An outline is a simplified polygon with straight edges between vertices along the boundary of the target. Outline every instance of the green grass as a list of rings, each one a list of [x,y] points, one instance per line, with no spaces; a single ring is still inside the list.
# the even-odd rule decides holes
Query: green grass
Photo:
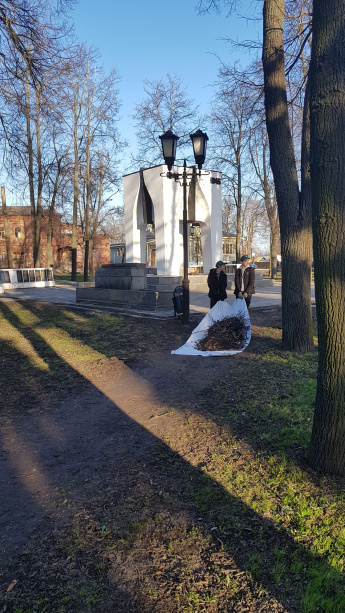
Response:
[[[54,280],[57,281],[71,281],[71,273],[67,274],[63,274],[55,273],[54,271]],[[83,282],[84,280],[84,275],[80,273],[77,273],[77,277],[76,281],[79,282]]]
[[[253,444],[260,437],[259,452],[242,452],[240,465],[237,461],[237,450],[241,448],[241,439],[235,440],[232,445],[220,445],[214,452],[204,471],[204,477],[193,498],[200,512],[207,514],[217,507],[218,535],[222,542],[232,548],[232,541],[250,541],[250,552],[246,563],[248,576],[260,580],[269,573],[281,600],[294,589],[297,580],[301,613],[310,613],[318,611],[336,613],[345,610],[344,580],[345,546],[345,529],[343,525],[345,514],[345,493],[343,485],[326,478],[322,480],[306,470],[305,457],[309,442],[315,390],[315,378],[307,377],[285,386],[280,397],[275,396],[263,404],[261,399],[257,398],[237,406],[237,415],[234,415],[233,404],[229,409],[228,418],[233,427],[238,428],[238,417],[245,410],[248,424],[239,429]],[[254,517],[266,517],[272,524],[272,530],[277,531],[275,540],[282,538],[282,546],[275,545],[273,552],[267,552],[267,541],[272,540],[268,531]],[[308,358],[298,357],[287,360],[288,367],[297,372],[303,367],[308,372]],[[247,537],[249,527],[253,521],[257,528],[253,541]],[[222,497],[216,483],[220,484],[231,500]],[[229,514],[232,518],[229,524]]]

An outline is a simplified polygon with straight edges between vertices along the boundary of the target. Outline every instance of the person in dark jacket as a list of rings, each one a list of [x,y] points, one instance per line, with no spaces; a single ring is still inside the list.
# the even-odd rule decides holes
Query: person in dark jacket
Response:
[[[209,290],[208,295],[210,299],[210,309],[219,301],[224,301],[227,297],[226,289],[227,285],[227,276],[225,272],[225,265],[223,261],[217,261],[216,267],[211,269],[208,276],[208,284]]]
[[[240,267],[236,269],[235,274],[235,292],[236,298],[244,298],[246,302],[247,308],[249,308],[251,301],[252,296],[255,292],[255,286],[254,288],[255,278],[255,269],[249,265],[249,258],[247,255],[243,255],[240,259],[241,263]]]

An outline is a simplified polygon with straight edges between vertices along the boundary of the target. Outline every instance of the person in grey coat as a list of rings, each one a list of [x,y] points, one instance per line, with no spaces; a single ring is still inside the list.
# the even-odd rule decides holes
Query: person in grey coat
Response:
[[[249,266],[249,258],[247,255],[243,255],[240,259],[241,263],[240,267],[236,269],[235,274],[235,289],[234,293],[236,296],[236,298],[244,298],[246,302],[247,308],[249,308],[251,301],[252,296],[255,292],[255,286],[254,288],[255,278],[255,269]]]

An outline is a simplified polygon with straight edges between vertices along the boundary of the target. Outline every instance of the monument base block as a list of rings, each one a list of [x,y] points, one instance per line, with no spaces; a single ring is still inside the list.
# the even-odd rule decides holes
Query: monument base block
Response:
[[[173,315],[173,291],[176,286],[181,284],[181,277],[164,277],[153,275],[147,275],[145,264],[125,263],[127,264],[117,264],[105,265],[95,271],[95,284],[80,284],[76,289],[76,302],[103,304],[116,307],[154,312],[171,310]]]

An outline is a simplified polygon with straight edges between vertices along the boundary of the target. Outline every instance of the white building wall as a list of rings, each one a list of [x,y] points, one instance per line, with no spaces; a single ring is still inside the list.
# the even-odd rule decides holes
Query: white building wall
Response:
[[[183,188],[179,182],[160,175],[168,170],[165,165],[143,170],[144,181],[153,203],[154,209],[157,274],[164,276],[179,276],[183,268],[183,237],[182,230],[183,208]],[[203,258],[204,272],[215,266],[215,262],[222,257],[222,213],[221,186],[210,182],[211,177],[220,178],[220,173],[211,171],[210,174],[198,177],[196,192],[195,221],[200,223]],[[146,262],[146,224],[144,219],[141,180],[141,172],[124,176],[124,196],[125,218],[126,248],[126,262]],[[172,172],[182,172],[184,168],[178,167],[173,167]]]

